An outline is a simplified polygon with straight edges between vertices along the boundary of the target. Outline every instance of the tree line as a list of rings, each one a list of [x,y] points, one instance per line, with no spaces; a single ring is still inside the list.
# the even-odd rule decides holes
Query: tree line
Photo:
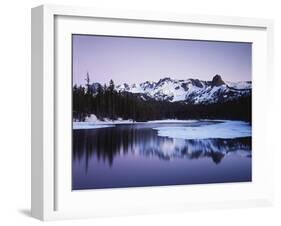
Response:
[[[174,118],[177,119],[231,119],[251,121],[251,117],[252,105],[251,96],[242,97],[236,100],[229,101],[224,103],[204,104],[189,104],[182,102],[177,102],[157,101],[153,99],[144,100],[137,94],[126,92],[122,92],[116,91],[113,80],[110,80],[109,84],[103,86],[99,85],[95,91],[91,88],[89,77],[87,74],[86,83],[86,87],[74,85],[73,90],[73,119],[79,121],[84,121],[87,116],[94,114],[100,119],[109,118],[107,119],[115,120],[121,118],[125,120],[130,119],[134,121],[142,121],[168,119]]]

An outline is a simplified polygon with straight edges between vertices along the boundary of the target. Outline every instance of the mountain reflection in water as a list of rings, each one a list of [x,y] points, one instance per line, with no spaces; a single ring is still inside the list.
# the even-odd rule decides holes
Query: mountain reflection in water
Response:
[[[163,137],[157,135],[157,131],[153,129],[156,125],[134,125],[118,125],[114,127],[94,129],[78,130],[73,130],[72,189],[79,189],[116,188],[122,187],[153,186],[183,184],[213,183],[230,182],[238,182],[251,181],[252,174],[251,167],[251,137],[228,139],[195,139],[191,140]],[[177,124],[176,126],[187,126],[184,124]],[[156,126],[168,126],[163,124]],[[169,127],[174,127],[170,123]]]
[[[110,165],[114,164],[114,158],[119,155],[125,155],[128,153],[135,155],[141,155],[147,157],[156,157],[162,160],[170,160],[174,158],[186,158],[190,159],[207,158],[211,158],[215,164],[219,164],[225,155],[231,154],[235,154],[247,157],[251,157],[251,137],[231,139],[196,139],[192,140],[176,139],[157,136],[156,132],[150,128],[136,128],[135,126],[125,125],[120,125],[120,126],[109,128],[104,128],[89,130],[77,130],[73,131],[73,155],[74,159],[80,159],[84,156],[89,159],[92,155],[96,155],[99,161],[105,161]]]

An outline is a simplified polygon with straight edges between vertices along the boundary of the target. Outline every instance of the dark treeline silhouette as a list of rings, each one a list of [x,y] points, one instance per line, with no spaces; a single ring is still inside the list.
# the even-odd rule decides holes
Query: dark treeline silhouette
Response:
[[[102,87],[101,85],[97,86],[95,90],[90,86],[89,76],[87,74],[86,83],[86,88],[80,86],[74,85],[73,90],[73,120],[84,121],[87,115],[95,114],[100,119],[107,118],[113,120],[120,118],[125,119],[130,119],[137,121],[157,120],[174,118],[175,119],[233,119],[251,121],[251,96],[240,97],[239,99],[221,103],[207,104],[190,104],[183,102],[179,102],[157,101],[153,99],[144,100],[137,94],[126,92],[119,92],[115,90],[114,82],[111,79],[108,87],[106,84]]]

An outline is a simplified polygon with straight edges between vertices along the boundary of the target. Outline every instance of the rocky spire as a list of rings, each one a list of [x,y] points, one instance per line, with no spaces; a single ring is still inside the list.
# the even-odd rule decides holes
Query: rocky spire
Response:
[[[211,83],[213,87],[216,86],[220,86],[226,83],[222,80],[222,79],[220,75],[219,76],[218,74],[214,76]]]

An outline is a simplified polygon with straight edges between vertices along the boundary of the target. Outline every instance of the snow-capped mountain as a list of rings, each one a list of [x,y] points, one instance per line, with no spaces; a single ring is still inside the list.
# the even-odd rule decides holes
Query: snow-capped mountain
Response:
[[[205,81],[194,79],[179,80],[168,77],[163,78],[156,82],[152,81],[148,81],[138,84],[133,84],[131,85],[126,83],[116,86],[115,89],[119,92],[127,92],[132,93],[138,96],[143,100],[147,100],[152,99],[159,101],[179,102],[183,102],[196,104],[205,103],[215,103],[224,102],[237,99],[244,96],[251,96],[252,83],[250,81],[236,82],[225,82],[220,75],[215,75],[211,81]],[[98,83],[94,83],[92,85],[94,93],[97,91],[98,87],[102,86]]]
[[[165,100],[171,102],[175,102],[182,101],[195,104],[200,103],[212,103],[223,102],[236,99],[243,96],[247,96],[251,95],[252,84],[250,81],[240,82],[224,82],[220,75],[215,75],[211,81],[204,81],[196,79],[192,79],[180,80],[172,79],[168,77],[161,79],[158,82],[148,81],[138,84],[134,84],[130,85],[125,83],[121,85],[116,86],[117,91],[134,93],[136,94],[140,94],[141,98],[145,100],[149,98],[152,98],[156,100]]]

